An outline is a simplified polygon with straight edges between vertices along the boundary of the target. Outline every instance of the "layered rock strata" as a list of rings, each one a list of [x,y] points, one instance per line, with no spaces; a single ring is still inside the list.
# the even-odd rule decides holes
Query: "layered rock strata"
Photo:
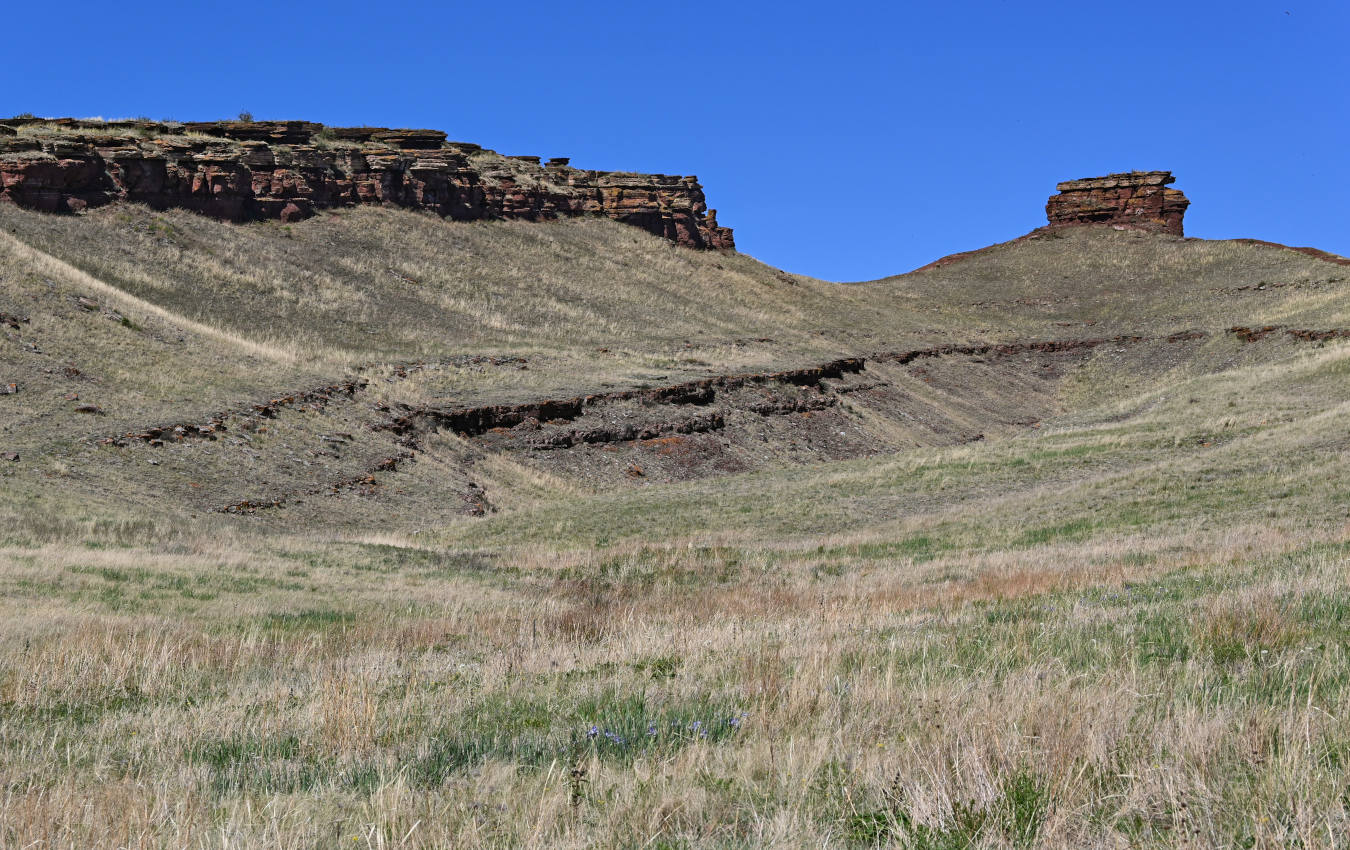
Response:
[[[1182,218],[1189,202],[1181,191],[1167,187],[1176,180],[1169,171],[1122,173],[1057,183],[1059,194],[1050,197],[1045,208],[1051,226],[1068,226],[1088,224],[1107,224],[1183,236]]]
[[[626,223],[690,248],[734,249],[732,229],[719,226],[696,177],[575,169],[566,158],[507,157],[473,144],[448,141],[445,132],[364,127],[328,128],[312,122],[213,122],[180,124],[140,121],[113,122],[15,118],[0,121],[0,200],[47,212],[75,212],[119,201],[142,203],[158,209],[183,208],[235,222],[274,219],[290,222],[305,219],[322,209],[377,204],[427,210],[455,220],[505,219],[542,220],[595,214]]]
[[[774,383],[798,386],[817,385],[822,381],[860,372],[866,367],[864,358],[843,358],[816,366],[776,372],[735,374],[702,379],[658,388],[626,390],[562,399],[552,399],[522,404],[449,409],[400,407],[395,418],[376,426],[376,430],[392,432],[402,438],[414,438],[420,431],[446,429],[467,437],[477,436],[494,429],[513,427],[529,420],[540,422],[567,421],[579,418],[587,408],[606,403],[637,401],[649,404],[706,405],[713,402],[718,390],[726,391],[753,385]],[[689,434],[673,425],[670,430]],[[707,430],[721,425],[709,424]]]

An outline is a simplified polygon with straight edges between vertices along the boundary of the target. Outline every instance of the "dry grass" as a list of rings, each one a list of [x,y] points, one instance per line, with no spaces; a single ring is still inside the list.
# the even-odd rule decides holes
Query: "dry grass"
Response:
[[[1338,268],[1268,248],[1141,239],[1107,230],[1012,246],[936,271],[854,287],[788,277],[742,257],[682,252],[609,222],[455,225],[382,209],[249,229],[123,207],[72,220],[4,210],[2,311],[32,314],[32,324],[0,331],[23,390],[0,406],[0,433],[25,459],[0,471],[0,847],[1225,847],[1343,847],[1350,832],[1350,685],[1346,436],[1350,347],[1238,342],[1222,330],[1232,324],[1346,325]],[[621,489],[599,486],[449,435],[426,436],[419,457],[370,496],[310,496],[307,477],[347,475],[400,448],[370,427],[372,404],[465,404],[577,392],[957,340],[1170,333],[1190,326],[1212,334],[1186,348],[1097,349],[1057,383],[1025,381],[972,361],[933,364],[930,383],[886,366],[876,372],[911,389],[912,408],[887,413],[850,399],[854,415],[904,450],[854,461],[766,465],[746,475]],[[163,418],[168,421],[333,379],[350,367],[373,381],[366,394],[319,410],[288,409],[255,430],[163,449],[94,447],[88,437]],[[984,442],[934,447],[911,420],[922,415],[981,429],[1009,388],[1037,397],[1038,428],[993,424]],[[201,490],[255,483],[292,487],[306,499],[272,515],[222,517]],[[455,489],[471,476],[492,491],[500,513],[483,521],[455,516]],[[64,396],[72,387],[109,410],[97,420],[74,419]],[[455,359],[479,353],[528,357],[525,370]],[[392,383],[393,362],[439,361]],[[356,434],[333,459],[321,434]],[[1265,279],[1299,285],[1242,290]]]
[[[297,353],[278,342],[258,342],[219,328],[202,324],[172,313],[155,304],[128,294],[123,290],[105,283],[58,259],[22,243],[6,232],[0,231],[0,240],[7,255],[2,258],[7,267],[28,267],[32,274],[58,278],[84,291],[111,299],[111,303],[122,310],[161,320],[234,348],[245,354],[276,363],[289,364],[297,360]]]
[[[1350,612],[1344,546],[1313,545],[1250,526],[1218,536],[1069,546],[830,577],[771,550],[630,550],[559,559],[541,551],[482,568],[429,551],[357,546],[230,550],[202,540],[200,552],[175,555],[70,549],[5,550],[0,737],[5,751],[0,833],[6,846],[638,846],[869,846],[875,842],[917,846],[1337,846],[1350,821],[1344,797],[1350,731],[1338,709],[1350,695],[1341,618]]]

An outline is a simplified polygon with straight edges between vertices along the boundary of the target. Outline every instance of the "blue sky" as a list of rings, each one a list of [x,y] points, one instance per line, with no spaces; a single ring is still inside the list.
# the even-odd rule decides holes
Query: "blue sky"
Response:
[[[1350,4],[1344,1],[1033,3],[1012,1],[903,3],[594,3],[232,2],[105,4],[75,0],[53,7],[23,2],[6,11],[8,38],[0,67],[0,113],[207,120],[250,112],[258,118],[302,118],[326,123],[427,127],[507,153],[570,156],[577,167],[697,174],[741,250],[791,271],[837,280],[868,279],[905,271],[945,254],[1015,237],[1044,222],[1043,205],[1057,181],[1131,169],[1171,169],[1193,204],[1185,220],[1188,235],[1212,238],[1250,236],[1350,254]]]

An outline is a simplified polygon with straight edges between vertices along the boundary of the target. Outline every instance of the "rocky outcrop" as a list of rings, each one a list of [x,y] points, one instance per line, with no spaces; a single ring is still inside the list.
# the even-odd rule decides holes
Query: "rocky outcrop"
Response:
[[[423,431],[445,429],[472,438],[494,429],[514,427],[530,420],[538,422],[565,422],[580,418],[587,409],[603,404],[626,401],[666,405],[707,405],[713,402],[718,391],[734,390],[749,386],[774,383],[802,387],[817,385],[822,381],[861,372],[866,364],[863,358],[843,358],[815,366],[783,371],[719,376],[655,388],[627,390],[520,404],[447,409],[398,407],[384,409],[395,417],[374,427],[378,430],[391,432],[400,437],[410,438]],[[697,420],[706,427],[689,426],[690,430],[683,430],[678,426],[652,432],[651,437],[666,433],[688,433],[720,427],[720,419]],[[583,438],[572,442],[599,442],[603,440]],[[649,439],[635,435],[632,439]]]
[[[1169,171],[1131,172],[1062,182],[1057,185],[1060,194],[1050,197],[1045,208],[1051,227],[1093,224],[1106,224],[1183,236],[1182,218],[1189,202],[1182,192],[1166,187],[1176,180]]]
[[[1045,354],[1084,351],[1107,345],[1120,346],[1159,341],[1178,343],[1199,340],[1207,337],[1207,332],[1199,330],[1188,330],[1175,333],[1165,337],[1149,337],[1137,335],[1002,343],[989,343],[966,345],[952,344],[900,352],[881,352],[871,355],[871,359],[905,365],[921,359],[937,358],[953,356],[980,356],[1011,357],[1030,353]]]
[[[539,157],[506,157],[472,144],[447,141],[445,132],[364,127],[328,128],[312,122],[209,122],[185,124],[26,119],[0,120],[0,200],[47,212],[76,212],[118,201],[143,203],[158,209],[177,207],[236,222],[269,219],[300,221],[323,209],[374,203],[425,210],[456,220],[505,219],[543,220],[590,215],[622,221],[689,248],[734,249],[732,230],[719,225],[696,177],[583,170],[571,167],[567,158],[554,158],[541,166]]]
[[[1310,329],[1289,328],[1277,324],[1257,327],[1235,326],[1228,329],[1228,333],[1236,336],[1246,343],[1258,342],[1273,334],[1282,333],[1295,340],[1307,342],[1323,342],[1350,338],[1350,328]]]

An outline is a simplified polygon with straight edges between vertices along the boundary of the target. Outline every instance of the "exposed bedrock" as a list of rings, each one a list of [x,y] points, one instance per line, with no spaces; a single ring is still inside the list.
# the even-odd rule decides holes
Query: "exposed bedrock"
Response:
[[[539,157],[506,157],[472,144],[447,141],[443,131],[376,128],[329,128],[310,122],[214,122],[182,124],[25,119],[0,120],[0,199],[45,212],[76,212],[118,201],[138,202],[160,209],[177,207],[236,222],[267,219],[299,221],[321,209],[377,204],[427,210],[455,220],[504,219],[542,220],[589,215],[603,216],[638,227],[683,246],[697,248],[735,248],[731,229],[719,226],[696,177],[575,169],[560,157],[541,165]]]
[[[1066,226],[1090,224],[1107,224],[1183,236],[1182,220],[1189,201],[1182,192],[1168,187],[1175,179],[1169,171],[1121,173],[1057,183],[1058,194],[1050,197],[1045,208],[1050,226]]]
[[[580,417],[587,408],[606,403],[632,401],[668,405],[706,405],[713,402],[719,390],[737,389],[749,385],[774,383],[797,386],[807,386],[863,371],[864,358],[842,358],[821,365],[783,371],[719,376],[656,388],[628,390],[519,404],[446,409],[401,407],[393,418],[376,426],[378,430],[388,431],[405,438],[415,436],[419,431],[445,429],[467,436],[476,436],[497,428],[510,428],[530,420],[541,422],[573,420]],[[707,427],[689,427],[696,431],[712,430],[722,426],[719,419],[698,420]],[[673,425],[671,430],[681,433],[690,433]],[[600,442],[582,437],[579,442]],[[640,436],[626,436],[617,439],[636,439]]]

